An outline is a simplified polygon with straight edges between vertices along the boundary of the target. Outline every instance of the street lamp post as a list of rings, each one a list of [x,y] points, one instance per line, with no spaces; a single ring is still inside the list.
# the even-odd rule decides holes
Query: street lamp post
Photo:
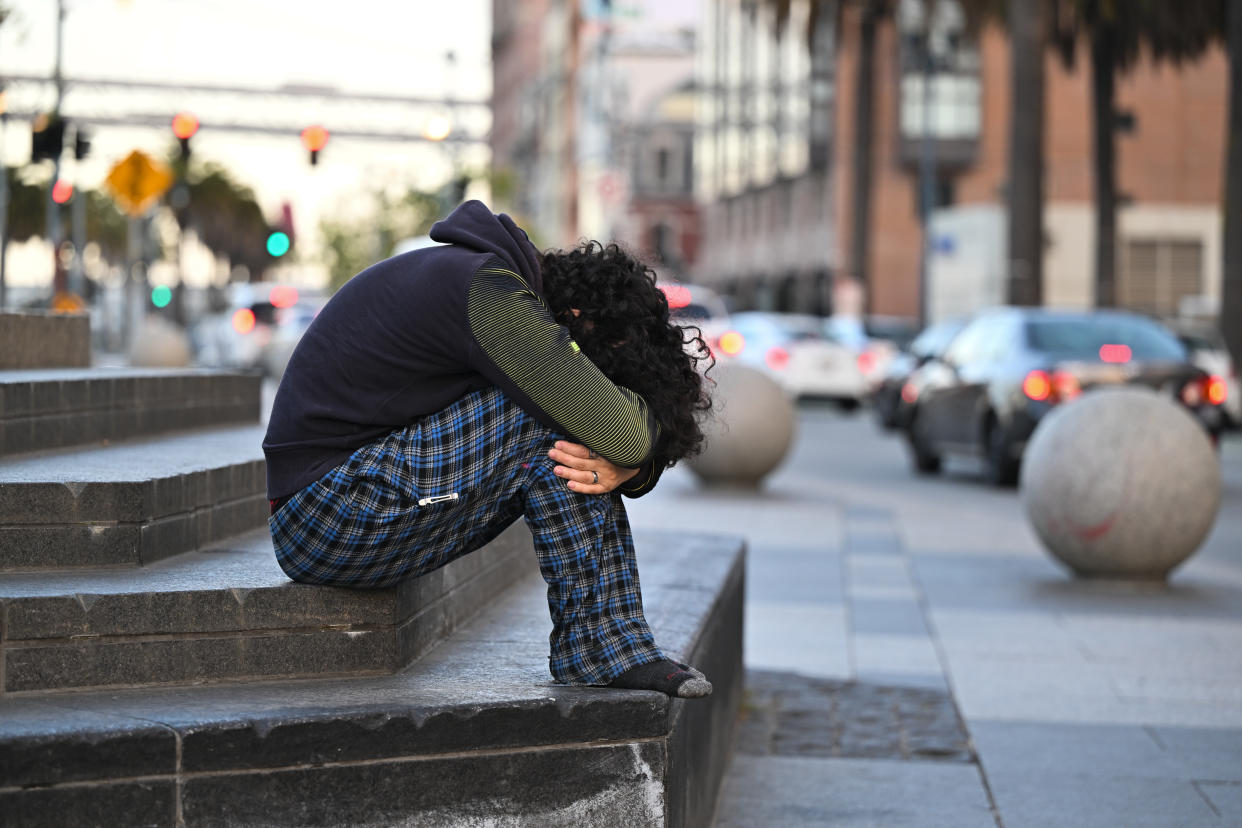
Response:
[[[936,199],[936,141],[933,131],[933,121],[934,85],[936,77],[936,62],[931,43],[931,9],[924,11],[923,29],[921,41],[922,81],[922,121],[919,170],[920,190],[920,217],[923,235],[920,262],[918,308],[919,326],[925,326],[928,321],[928,306],[930,271],[930,261],[933,245],[930,222]]]
[[[48,238],[53,250],[53,297],[65,292],[67,285],[66,273],[61,261],[59,246],[61,231],[59,204],[54,199],[55,184],[59,181],[61,166],[60,154],[58,151],[53,158],[52,184],[48,190],[47,213],[46,225]],[[64,90],[62,68],[64,19],[66,14],[64,0],[58,0],[57,7],[56,39],[54,77],[55,83],[55,101],[53,111],[53,120],[59,120]]]

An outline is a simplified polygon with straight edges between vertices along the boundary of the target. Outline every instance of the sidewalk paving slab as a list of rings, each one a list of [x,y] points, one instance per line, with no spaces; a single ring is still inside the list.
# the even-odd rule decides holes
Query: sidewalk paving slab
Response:
[[[724,788],[715,824],[717,828],[755,828],[759,826],[793,828],[995,828],[995,823],[975,765],[866,759],[839,759],[738,756]]]

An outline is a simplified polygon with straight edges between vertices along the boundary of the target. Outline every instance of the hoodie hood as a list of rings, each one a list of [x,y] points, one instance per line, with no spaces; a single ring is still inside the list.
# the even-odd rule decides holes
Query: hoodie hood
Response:
[[[469,200],[460,205],[446,218],[434,224],[429,235],[434,241],[462,246],[481,252],[492,254],[502,259],[538,292],[542,294],[542,283],[538,252],[524,231],[506,214],[495,214],[479,200]]]

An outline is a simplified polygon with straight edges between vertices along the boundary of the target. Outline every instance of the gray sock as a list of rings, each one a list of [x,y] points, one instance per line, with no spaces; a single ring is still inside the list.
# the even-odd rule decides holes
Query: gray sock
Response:
[[[700,673],[692,672],[676,662],[665,658],[657,661],[631,668],[614,679],[608,686],[615,688],[657,690],[673,697],[690,698],[705,697],[712,693],[712,685]]]

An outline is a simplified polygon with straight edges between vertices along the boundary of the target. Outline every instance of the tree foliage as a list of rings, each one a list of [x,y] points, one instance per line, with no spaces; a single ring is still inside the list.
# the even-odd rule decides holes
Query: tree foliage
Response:
[[[7,241],[20,243],[36,237],[42,237],[46,231],[47,187],[28,181],[20,168],[6,167],[8,194],[7,217]]]
[[[441,195],[414,189],[410,189],[396,198],[380,191],[371,195],[372,206],[361,216],[354,219],[324,219],[320,225],[332,290],[337,289],[358,272],[375,262],[391,255],[396,244],[405,239],[427,234],[443,211]]]
[[[49,204],[48,181],[33,183],[28,180],[28,171],[11,167],[6,170],[8,180],[7,241],[19,243],[35,238],[43,238],[46,234],[47,209]],[[115,265],[123,262],[126,254],[127,234],[126,219],[107,195],[98,191],[80,191],[75,197],[86,197],[86,239],[97,244],[103,259]],[[67,238],[71,225],[72,207],[67,204],[58,207],[63,227]]]
[[[202,243],[218,257],[224,259],[232,266],[245,266],[253,280],[258,280],[272,261],[266,252],[266,240],[271,228],[252,190],[235,181],[229,172],[218,164],[208,163],[203,165],[192,165],[184,173],[188,194],[188,203],[174,210],[181,229],[192,228]]]
[[[1199,57],[1210,47],[1224,38],[1225,0],[1065,0],[1053,0],[1050,4],[1050,41],[1068,68],[1073,66],[1079,48],[1101,29],[1107,27],[1113,39],[1115,71],[1128,71],[1144,56],[1156,61],[1170,61],[1175,63]]]

